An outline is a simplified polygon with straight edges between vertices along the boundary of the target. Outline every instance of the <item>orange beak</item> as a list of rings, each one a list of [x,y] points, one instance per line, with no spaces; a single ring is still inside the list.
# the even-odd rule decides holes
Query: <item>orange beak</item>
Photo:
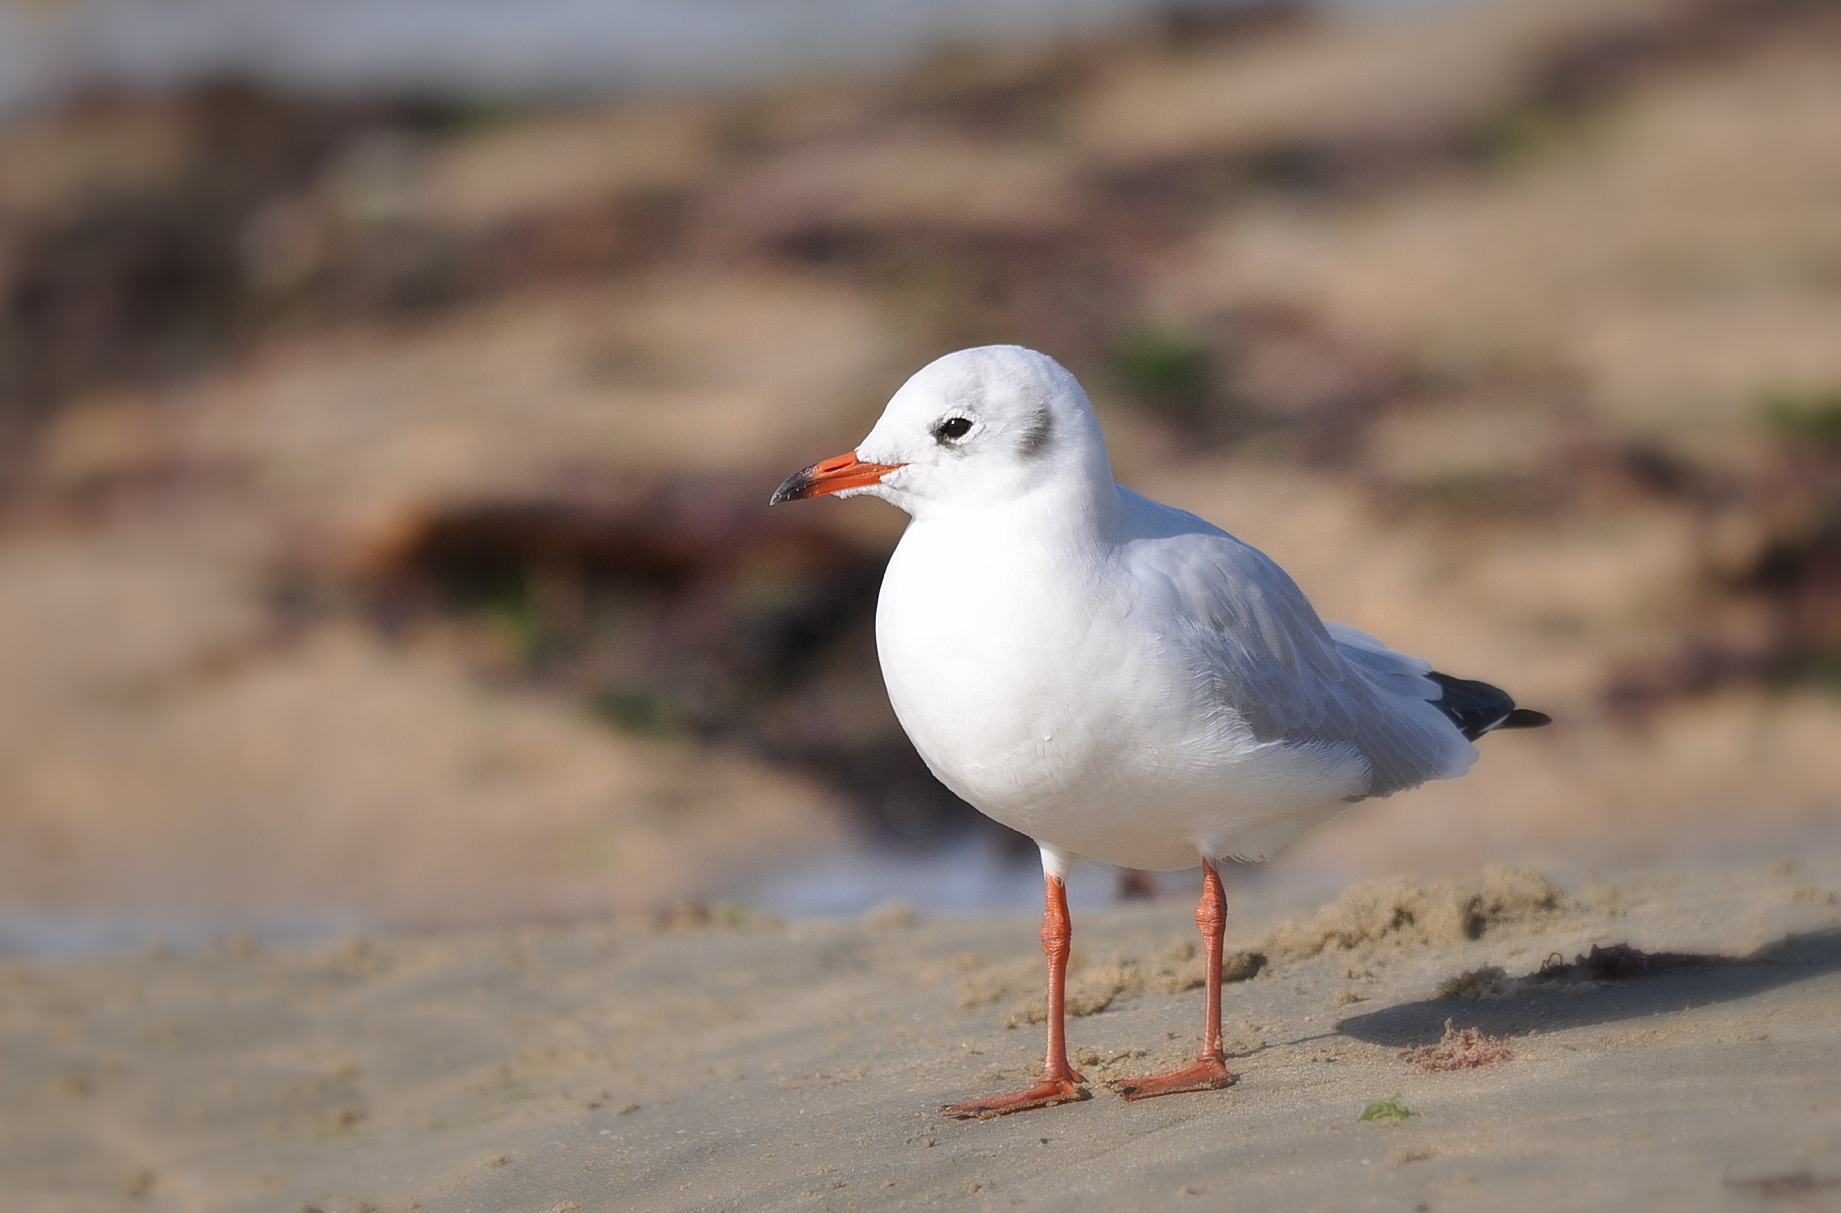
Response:
[[[853,451],[810,466],[796,473],[781,484],[770,498],[770,505],[819,496],[850,488],[861,487],[877,483],[887,474],[906,465],[869,463],[861,461]]]

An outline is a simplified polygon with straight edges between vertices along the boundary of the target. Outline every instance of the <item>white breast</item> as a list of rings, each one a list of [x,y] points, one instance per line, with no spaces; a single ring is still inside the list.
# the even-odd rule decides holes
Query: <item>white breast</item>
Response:
[[[1081,602],[1055,590],[1067,575],[1038,563],[1042,552],[995,541],[987,529],[934,522],[910,526],[885,575],[877,616],[878,649],[891,702],[910,738],[943,781],[982,810],[1007,821],[1059,787],[1093,756],[1090,744],[1069,744],[1088,733],[1094,699],[1080,691],[1095,676],[1091,621]]]

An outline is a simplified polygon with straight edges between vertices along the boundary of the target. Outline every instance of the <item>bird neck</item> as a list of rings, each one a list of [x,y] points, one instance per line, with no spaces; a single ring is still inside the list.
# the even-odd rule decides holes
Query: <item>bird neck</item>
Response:
[[[1054,482],[1002,501],[986,503],[970,509],[932,512],[910,524],[970,538],[976,543],[1011,536],[1035,551],[1046,555],[1057,548],[1080,553],[1114,541],[1121,525],[1122,505],[1117,487],[1108,480],[1100,490],[1086,483]]]

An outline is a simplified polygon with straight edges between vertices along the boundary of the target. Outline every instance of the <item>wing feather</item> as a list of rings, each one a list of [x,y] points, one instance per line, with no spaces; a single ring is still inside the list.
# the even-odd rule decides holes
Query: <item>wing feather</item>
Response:
[[[1388,650],[1381,642],[1353,628],[1323,622],[1292,578],[1260,551],[1196,517],[1139,498],[1133,503],[1139,537],[1127,545],[1146,617],[1175,632],[1166,639],[1189,654],[1210,698],[1242,721],[1258,742],[1290,745],[1355,747],[1370,769],[1368,796],[1385,796],[1432,779],[1461,775],[1474,761],[1477,752],[1431,703],[1440,693],[1424,661]],[[1155,520],[1144,517],[1144,506],[1158,512]]]

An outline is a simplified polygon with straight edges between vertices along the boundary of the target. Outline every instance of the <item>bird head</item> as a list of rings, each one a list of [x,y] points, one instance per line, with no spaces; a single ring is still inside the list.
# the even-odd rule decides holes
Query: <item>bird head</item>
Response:
[[[786,480],[772,496],[772,504],[822,495],[883,497],[918,519],[996,505],[1043,490],[1111,488],[1112,480],[1104,439],[1088,398],[1072,374],[1048,356],[1018,346],[1000,345],[963,350],[941,357],[914,374],[891,398],[880,419],[854,451],[807,467]]]

